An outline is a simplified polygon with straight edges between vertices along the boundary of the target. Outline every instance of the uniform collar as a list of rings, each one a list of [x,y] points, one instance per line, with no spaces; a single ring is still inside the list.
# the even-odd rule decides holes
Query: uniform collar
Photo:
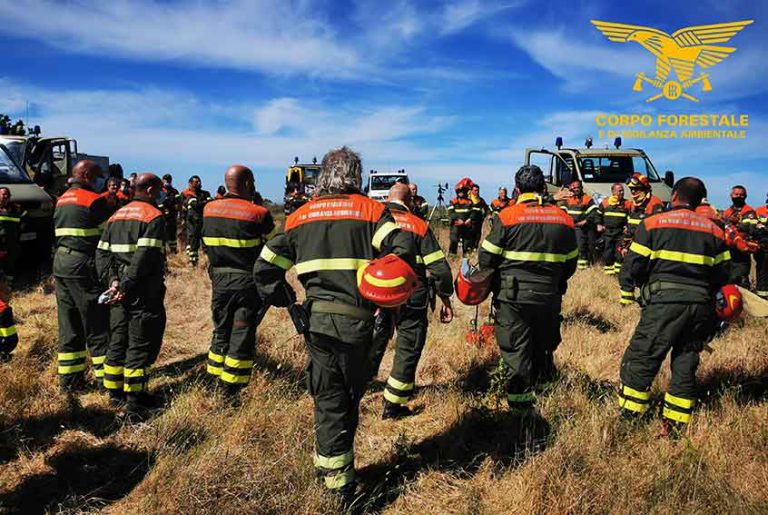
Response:
[[[403,203],[399,201],[387,201],[386,206],[391,210],[399,211],[404,212],[410,212],[410,209]]]
[[[537,202],[538,204],[542,204],[542,199],[541,195],[534,193],[522,193],[518,196],[517,203]]]

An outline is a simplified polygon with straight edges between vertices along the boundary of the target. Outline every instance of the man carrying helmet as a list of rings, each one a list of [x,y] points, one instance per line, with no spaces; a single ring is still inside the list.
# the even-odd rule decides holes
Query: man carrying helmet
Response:
[[[497,199],[492,200],[490,208],[494,218],[498,216],[501,211],[510,205],[514,204],[514,201],[508,197],[507,187],[499,187]]]
[[[418,288],[396,315],[397,338],[395,355],[392,368],[384,390],[384,406],[382,419],[408,417],[412,411],[405,406],[414,393],[416,371],[426,340],[428,325],[428,309],[430,298],[428,271],[442,304],[440,315],[441,322],[448,323],[454,318],[450,298],[453,293],[452,273],[449,265],[429,225],[410,211],[412,203],[411,191],[404,184],[395,184],[390,190],[386,206],[390,211],[400,229],[411,236],[418,251],[415,270],[419,280]],[[374,343],[374,370],[371,374],[375,375],[389,339],[391,331],[382,331]]]
[[[755,210],[746,203],[747,191],[744,186],[737,185],[731,188],[731,197],[732,205],[723,212],[723,217],[726,227],[726,234],[731,250],[731,257],[729,282],[733,283],[746,288],[750,287],[751,256],[759,250],[759,245],[753,240],[752,235],[758,222]]]
[[[641,288],[642,315],[622,360],[620,371],[621,383],[619,405],[625,415],[638,416],[647,412],[651,404],[651,385],[668,352],[672,349],[670,385],[664,399],[663,416],[666,430],[688,423],[696,401],[695,375],[699,362],[699,354],[713,333],[715,326],[715,312],[714,293],[725,284],[728,278],[726,265],[730,258],[722,230],[710,220],[693,212],[707,194],[703,182],[696,178],[686,176],[674,185],[671,200],[671,210],[645,219],[638,225],[623,268]]]
[[[603,263],[603,270],[606,275],[617,275],[621,269],[621,259],[618,251],[618,247],[624,234],[629,214],[632,208],[632,202],[624,199],[624,185],[620,183],[612,184],[611,196],[603,200],[598,208],[597,220],[598,229],[602,228],[604,244]]]
[[[203,219],[203,210],[206,203],[211,200],[211,196],[209,192],[202,189],[202,184],[199,176],[193,175],[189,180],[187,189],[182,192],[183,206],[185,214],[186,237],[187,241],[186,251],[190,265],[197,266],[199,258],[199,250],[201,242],[201,235]]]
[[[598,217],[597,208],[592,197],[584,193],[582,181],[574,180],[569,185],[570,197],[560,203],[560,207],[568,213],[573,221],[579,254],[577,265],[579,269],[585,269],[592,264],[596,238],[596,228]]]
[[[379,285],[374,293],[380,297],[382,306],[404,303],[417,281],[412,269],[417,252],[411,235],[399,229],[386,206],[360,194],[362,165],[359,156],[347,147],[329,151],[323,159],[317,182],[315,197],[286,218],[285,231],[267,242],[254,266],[254,279],[263,301],[275,306],[287,306],[296,313],[295,294],[285,280],[285,272],[294,267],[306,293],[304,309],[308,319],[308,328],[305,333],[310,359],[308,367],[308,388],[314,400],[316,445],[315,466],[326,486],[348,501],[354,497],[355,481],[353,445],[358,422],[359,403],[371,374],[370,352],[373,338],[375,305],[358,290],[358,284]],[[378,275],[366,272],[369,260],[384,255]],[[402,285],[412,285],[402,292]]]
[[[469,198],[469,192],[474,183],[468,178],[464,178],[456,184],[455,188],[456,196],[450,200],[448,207],[451,228],[450,232],[449,255],[453,256],[457,255],[459,242],[461,241],[463,252],[468,254],[468,249],[471,248],[473,203]]]
[[[664,210],[664,203],[652,193],[651,185],[646,176],[636,173],[626,182],[632,197],[632,203],[628,218],[620,253],[625,256],[636,229],[643,219]],[[620,300],[621,305],[632,305],[635,301],[635,286],[629,273],[620,268],[619,279],[621,293]]]
[[[483,224],[490,211],[489,207],[485,200],[480,195],[480,189],[478,185],[474,184],[470,190],[469,197],[472,203],[472,208],[470,232],[471,242],[466,246],[472,251],[476,250],[480,243],[483,229]]]
[[[546,188],[543,172],[536,165],[524,165],[516,174],[517,203],[503,211],[482,244],[479,257],[480,272],[491,270],[495,272],[498,289],[495,293],[494,302],[496,309],[495,334],[505,366],[507,397],[510,408],[522,414],[529,413],[535,403],[535,388],[553,380],[555,373],[553,354],[560,342],[560,320],[561,300],[567,288],[567,281],[575,272],[578,253],[572,219],[560,208],[543,200]]]

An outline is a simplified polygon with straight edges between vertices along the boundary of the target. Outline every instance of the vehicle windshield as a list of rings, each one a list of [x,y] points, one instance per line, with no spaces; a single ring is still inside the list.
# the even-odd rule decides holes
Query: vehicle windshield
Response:
[[[0,184],[17,183],[32,183],[31,179],[23,172],[9,154],[4,145],[0,145]]]
[[[304,177],[307,184],[314,185],[319,174],[319,168],[305,168],[304,173]]]
[[[404,184],[408,184],[408,178],[402,175],[372,175],[370,182],[370,190],[389,190],[392,186],[398,182],[400,182]]]
[[[589,183],[625,183],[635,172],[645,176],[652,182],[660,182],[661,180],[653,166],[645,156],[638,155],[634,156],[624,155],[608,155],[604,156],[582,156],[578,158],[583,181]]]
[[[24,143],[20,141],[9,141],[4,144],[6,149],[11,156],[19,166],[22,166],[23,160]]]

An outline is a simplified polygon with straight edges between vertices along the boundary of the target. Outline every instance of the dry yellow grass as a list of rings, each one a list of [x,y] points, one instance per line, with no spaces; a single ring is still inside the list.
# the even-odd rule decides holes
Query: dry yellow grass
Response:
[[[704,355],[699,374],[705,395],[686,436],[677,440],[658,438],[659,420],[633,426],[619,420],[614,397],[619,360],[638,318],[638,310],[618,307],[615,282],[596,271],[583,271],[572,280],[564,305],[563,343],[555,357],[564,377],[541,401],[537,435],[548,435],[541,445],[534,445],[488,392],[499,356],[492,350],[468,347],[463,338],[474,310],[459,306],[457,319],[450,326],[433,322],[417,379],[416,416],[399,422],[382,421],[380,383],[364,398],[356,451],[362,482],[364,510],[387,513],[759,513],[768,511],[768,350],[766,321],[749,319],[714,343],[715,353]],[[168,332],[151,385],[166,401],[166,407],[150,422],[133,427],[120,424],[104,398],[96,394],[83,395],[78,406],[67,406],[56,388],[54,355],[56,338],[54,298],[44,287],[13,299],[22,341],[13,361],[0,367],[0,511],[29,513],[52,512],[169,513],[320,513],[337,511],[337,505],[314,480],[310,456],[313,445],[311,401],[303,385],[304,350],[283,310],[270,310],[259,332],[257,367],[241,408],[233,408],[201,386],[209,334],[209,283],[203,271],[184,268],[182,259],[173,258],[173,273],[167,280]],[[389,349],[378,380],[385,379],[393,352]],[[654,387],[657,394],[669,379],[665,369]]]

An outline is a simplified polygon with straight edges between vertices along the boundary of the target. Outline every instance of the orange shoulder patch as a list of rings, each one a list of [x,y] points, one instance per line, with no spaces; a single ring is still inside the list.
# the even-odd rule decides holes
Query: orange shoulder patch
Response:
[[[236,198],[222,198],[209,202],[204,208],[203,213],[204,217],[208,217],[225,218],[249,222],[258,222],[262,220],[267,212],[266,208],[254,204],[244,199]]]
[[[156,207],[147,202],[139,201],[133,201],[116,211],[109,220],[110,223],[121,220],[126,221],[138,221],[148,223],[160,216],[162,216],[162,212]]]
[[[354,220],[375,223],[380,219],[385,206],[381,203],[359,194],[351,195],[335,195],[316,198],[305,204],[287,218],[285,228],[288,231],[307,223],[346,220]]]
[[[429,227],[427,223],[411,213],[400,211],[392,211],[391,213],[397,224],[402,230],[416,234],[422,238],[427,232]]]

